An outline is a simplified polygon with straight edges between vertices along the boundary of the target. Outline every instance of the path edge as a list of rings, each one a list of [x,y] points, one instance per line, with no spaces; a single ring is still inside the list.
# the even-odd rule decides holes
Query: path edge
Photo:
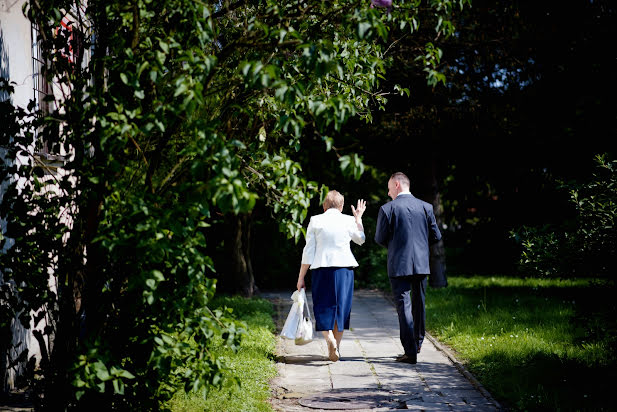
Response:
[[[468,371],[460,361],[456,357],[453,351],[447,346],[439,341],[429,333],[425,331],[425,336],[432,342],[436,349],[444,353],[462,375],[492,404],[499,410],[505,410],[499,402],[493,398],[490,393],[475,377],[472,373]],[[391,295],[384,290],[380,290],[385,300],[389,302],[394,307],[396,307],[395,303]]]

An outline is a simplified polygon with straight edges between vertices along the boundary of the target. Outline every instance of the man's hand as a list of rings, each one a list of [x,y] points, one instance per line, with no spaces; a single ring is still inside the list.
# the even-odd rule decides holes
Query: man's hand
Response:
[[[357,207],[356,205],[355,209],[353,205],[351,206],[353,214],[356,220],[356,223],[361,223],[361,220],[362,216],[366,209],[366,203],[363,199],[359,199],[357,202]]]

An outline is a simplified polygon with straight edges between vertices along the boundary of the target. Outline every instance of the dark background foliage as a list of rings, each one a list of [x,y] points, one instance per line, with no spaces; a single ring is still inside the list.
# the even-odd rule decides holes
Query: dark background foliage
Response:
[[[511,237],[510,232],[523,226],[576,225],[577,212],[564,183],[589,181],[596,168],[594,155],[604,153],[614,159],[614,141],[617,134],[617,49],[612,45],[617,35],[617,8],[609,1],[577,1],[566,6],[557,2],[485,1],[477,0],[455,20],[456,34],[446,42],[438,43],[444,49],[440,69],[447,75],[445,85],[430,86],[417,68],[418,62],[409,57],[422,41],[402,36],[390,52],[394,61],[383,84],[397,84],[410,89],[411,96],[389,96],[384,110],[373,113],[373,123],[355,119],[343,129],[344,137],[336,143],[342,148],[352,148],[363,155],[367,170],[359,181],[344,179],[338,173],[336,153],[321,153],[322,142],[316,141],[297,156],[307,176],[339,190],[346,196],[346,208],[358,198],[368,199],[365,225],[369,242],[354,251],[361,263],[356,278],[364,285],[376,284],[385,262],[371,242],[378,206],[387,200],[386,180],[395,170],[407,173],[412,181],[412,193],[426,200],[439,192],[444,210],[442,218],[448,273],[495,273],[535,275],[529,268],[520,268],[521,239]],[[260,238],[255,245],[254,263],[257,282],[261,287],[293,287],[303,243],[294,245],[281,239],[265,220],[256,219]],[[312,202],[309,214],[321,213],[318,202]],[[419,30],[422,35],[431,38],[431,32]]]

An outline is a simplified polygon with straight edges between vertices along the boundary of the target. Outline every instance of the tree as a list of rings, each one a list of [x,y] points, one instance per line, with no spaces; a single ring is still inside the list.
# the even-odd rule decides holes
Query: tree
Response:
[[[371,109],[384,103],[387,95],[376,91],[388,61],[384,56],[389,30],[406,30],[412,36],[419,24],[420,1],[401,2],[391,11],[359,1],[303,2],[246,1],[205,3],[185,0],[139,1],[89,1],[86,9],[76,3],[70,31],[57,30],[72,2],[47,0],[27,3],[24,11],[41,32],[39,39],[47,65],[45,75],[64,95],[49,96],[55,110],[37,114],[35,107],[15,108],[7,101],[2,102],[2,128],[0,144],[6,151],[6,189],[0,213],[9,222],[4,237],[15,244],[0,259],[4,279],[0,327],[5,331],[16,314],[24,325],[44,323],[44,329],[34,331],[43,354],[39,367],[23,353],[19,360],[30,362],[29,381],[37,394],[38,407],[54,410],[81,409],[94,404],[112,409],[157,409],[180,387],[197,390],[223,384],[224,364],[207,350],[212,336],[220,333],[228,346],[235,347],[243,329],[224,312],[207,306],[215,290],[214,275],[217,265],[207,253],[207,245],[221,240],[206,237],[208,225],[227,216],[243,223],[258,200],[266,203],[289,236],[299,239],[310,199],[326,189],[304,178],[294,156],[304,143],[319,140],[328,151],[334,135],[352,115],[371,120]],[[65,153],[64,174],[47,174],[31,149],[36,138],[45,142],[52,153]],[[427,4],[435,20],[449,22],[455,3],[445,0]],[[429,45],[416,51],[431,79],[439,50]],[[363,167],[357,154],[341,154],[341,170],[358,177]],[[91,60],[67,59],[80,45],[94,51]],[[234,260],[242,267],[241,229],[237,229],[232,243],[239,253]],[[12,87],[3,81],[3,91],[10,92]]]
[[[386,88],[398,84],[411,91],[411,99],[392,96],[383,111],[374,113],[373,128],[352,120],[344,130],[351,141],[361,141],[366,163],[380,170],[408,170],[412,178],[412,191],[428,201],[437,191],[443,206],[444,239],[448,250],[449,272],[515,273],[520,247],[508,236],[511,230],[520,226],[559,222],[572,217],[568,196],[554,187],[554,178],[577,179],[592,173],[594,154],[608,152],[614,158],[615,115],[617,107],[612,91],[617,87],[617,60],[612,40],[617,34],[617,13],[613,3],[606,1],[580,2],[565,8],[555,2],[531,3],[476,0],[452,19],[457,32],[445,42],[426,29],[398,41],[388,52],[395,58],[382,85]],[[428,86],[414,58],[414,49],[430,40],[444,51],[437,69],[445,75],[439,87]]]

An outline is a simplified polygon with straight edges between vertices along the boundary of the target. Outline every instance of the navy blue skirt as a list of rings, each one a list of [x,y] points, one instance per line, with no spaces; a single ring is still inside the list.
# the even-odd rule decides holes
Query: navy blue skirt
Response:
[[[353,269],[337,267],[324,267],[311,270],[311,288],[312,294],[314,315],[316,322],[316,331],[321,331],[334,330],[334,325],[336,320],[338,330],[349,329],[350,315],[351,310],[354,286],[354,274]]]

